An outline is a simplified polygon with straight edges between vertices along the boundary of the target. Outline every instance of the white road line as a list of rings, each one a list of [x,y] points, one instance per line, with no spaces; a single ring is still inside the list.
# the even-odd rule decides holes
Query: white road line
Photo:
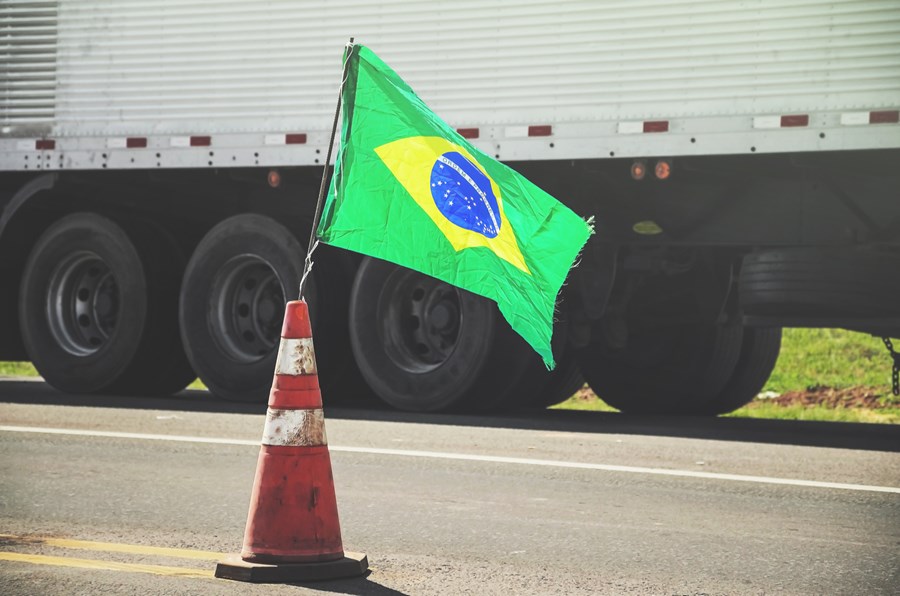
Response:
[[[74,436],[95,437],[146,440],[152,440],[195,443],[249,446],[260,446],[260,441],[189,436],[157,434],[134,433],[109,431],[37,427],[13,426],[6,426],[0,425],[0,432],[16,432],[46,434]]]
[[[900,494],[900,487],[879,486],[770,477],[630,466],[495,456],[425,451],[336,446],[332,444],[328,449],[335,452],[355,453],[465,461],[551,467],[703,479],[843,490]],[[259,441],[219,438],[88,430],[0,425],[0,432],[12,432],[144,440],[149,440],[246,446],[259,446]]]

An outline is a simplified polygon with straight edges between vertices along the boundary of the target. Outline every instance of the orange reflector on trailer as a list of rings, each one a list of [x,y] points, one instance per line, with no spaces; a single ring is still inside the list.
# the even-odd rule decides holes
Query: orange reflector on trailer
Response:
[[[656,163],[654,171],[656,178],[660,180],[665,180],[671,175],[671,171],[672,167],[670,162],[666,160],[661,160]]]
[[[280,173],[276,170],[269,170],[267,178],[268,184],[273,188],[279,187],[281,182],[281,178]]]
[[[641,180],[645,177],[646,173],[646,164],[642,161],[635,161],[631,166],[631,175],[634,180]]]

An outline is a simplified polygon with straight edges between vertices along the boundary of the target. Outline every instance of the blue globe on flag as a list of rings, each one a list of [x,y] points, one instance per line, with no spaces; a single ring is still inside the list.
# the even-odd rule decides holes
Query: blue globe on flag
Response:
[[[431,194],[440,213],[453,224],[464,229],[475,232],[489,238],[495,238],[499,233],[502,225],[500,209],[489,178],[473,163],[459,152],[447,152],[438,157],[433,166],[430,179],[431,183]]]

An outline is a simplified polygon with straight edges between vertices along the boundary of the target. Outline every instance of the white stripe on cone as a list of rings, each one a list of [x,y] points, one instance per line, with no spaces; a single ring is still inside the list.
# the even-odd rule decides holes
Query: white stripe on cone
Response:
[[[262,440],[262,445],[273,446],[286,446],[299,447],[322,446],[327,445],[324,414],[323,409],[302,409],[296,410],[274,409],[268,409]]]
[[[277,358],[276,374],[293,376],[317,374],[317,370],[312,338],[292,339],[282,338]]]

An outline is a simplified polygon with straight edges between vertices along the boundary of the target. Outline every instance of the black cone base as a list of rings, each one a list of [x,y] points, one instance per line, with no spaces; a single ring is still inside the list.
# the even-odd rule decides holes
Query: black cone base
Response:
[[[239,555],[232,555],[217,564],[214,577],[256,583],[282,583],[320,581],[362,576],[368,569],[367,555],[361,553],[345,552],[342,559],[326,562],[302,563],[266,564],[245,562]]]

